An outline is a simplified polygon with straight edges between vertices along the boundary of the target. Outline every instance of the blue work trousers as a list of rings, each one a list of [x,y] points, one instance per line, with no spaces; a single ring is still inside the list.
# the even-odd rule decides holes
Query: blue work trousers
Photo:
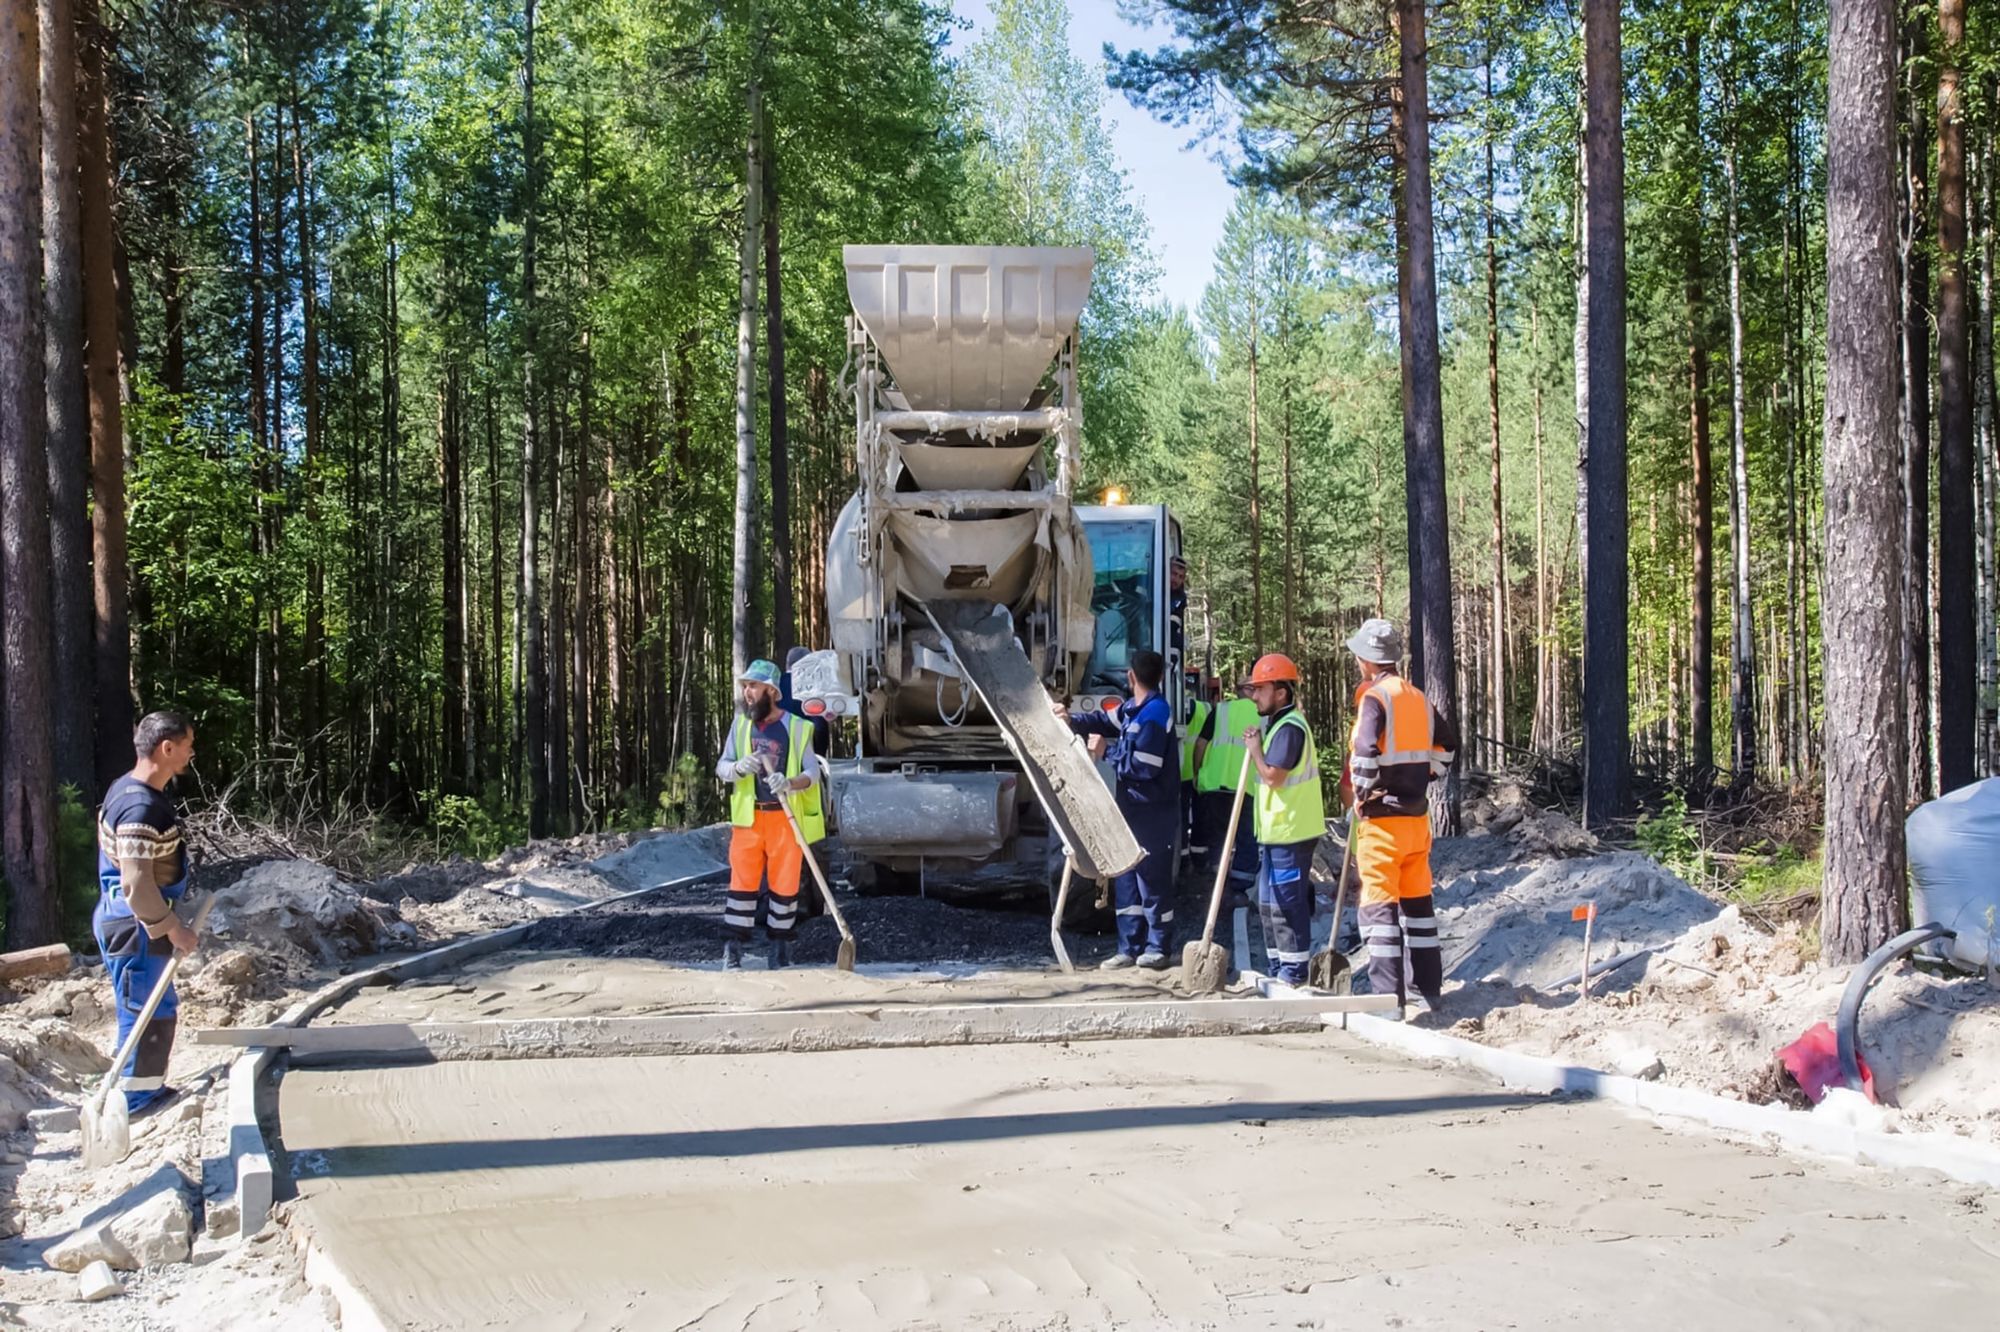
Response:
[[[118,1048],[122,1048],[147,1001],[173,956],[171,945],[164,939],[151,939],[120,898],[106,894],[93,912],[93,933],[105,963],[113,994]],[[121,1073],[120,1085],[125,1094],[128,1113],[135,1113],[166,1095],[166,1075],[177,1026],[177,992],[170,984]]]
[[[1155,828],[1134,820],[1132,826],[1144,854],[1137,867],[1113,879],[1113,895],[1121,951],[1134,958],[1151,952],[1168,953],[1170,927],[1173,920],[1174,854],[1174,827],[1170,824]]]
[[[1259,916],[1273,977],[1289,985],[1304,985],[1310,953],[1313,900],[1311,869],[1317,839],[1300,843],[1262,846],[1258,893]]]

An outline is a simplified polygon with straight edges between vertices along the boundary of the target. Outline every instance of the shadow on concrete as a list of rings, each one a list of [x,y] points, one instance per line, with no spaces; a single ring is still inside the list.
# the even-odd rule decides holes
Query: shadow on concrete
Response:
[[[547,1138],[411,1143],[331,1148],[287,1144],[292,1158],[310,1155],[314,1174],[348,1178],[572,1166],[656,1158],[719,1158],[864,1148],[897,1148],[1129,1130],[1163,1130],[1250,1121],[1370,1119],[1519,1106],[1547,1099],[1502,1092],[1350,1101],[1282,1102],[1234,1101],[1182,1106],[1112,1107],[1018,1115],[921,1119],[886,1123],[773,1126]]]

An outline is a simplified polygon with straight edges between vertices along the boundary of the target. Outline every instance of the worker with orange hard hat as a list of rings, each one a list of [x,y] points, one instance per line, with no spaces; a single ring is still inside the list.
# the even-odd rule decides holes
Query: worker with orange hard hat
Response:
[[[1352,853],[1361,885],[1357,918],[1370,955],[1367,970],[1371,992],[1407,1000],[1412,985],[1431,1014],[1439,1012],[1443,979],[1430,864],[1429,784],[1444,774],[1455,757],[1459,737],[1449,719],[1440,714],[1418,688],[1401,677],[1398,668],[1403,649],[1401,634],[1389,620],[1370,619],[1346,642],[1362,671],[1343,798],[1351,795],[1356,821]]]
[[[1311,869],[1316,848],[1327,828],[1320,772],[1310,727],[1296,704],[1301,672],[1289,656],[1273,653],[1259,657],[1250,674],[1251,697],[1263,722],[1242,732],[1257,779],[1253,788],[1256,832],[1260,851],[1257,906],[1274,977],[1288,984],[1304,984],[1309,959],[1313,897]]]

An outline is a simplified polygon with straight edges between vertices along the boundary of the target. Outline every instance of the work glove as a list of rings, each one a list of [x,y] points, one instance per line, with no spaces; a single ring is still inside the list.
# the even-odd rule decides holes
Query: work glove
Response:
[[[752,755],[737,759],[732,770],[739,778],[756,775],[762,772],[762,765],[760,760]]]
[[[782,801],[790,792],[790,779],[778,773],[770,773],[763,778],[764,789],[771,798]]]

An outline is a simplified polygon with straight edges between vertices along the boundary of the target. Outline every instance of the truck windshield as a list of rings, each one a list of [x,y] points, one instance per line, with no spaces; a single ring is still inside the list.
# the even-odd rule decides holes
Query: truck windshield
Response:
[[[1125,690],[1125,674],[1132,652],[1159,648],[1155,634],[1156,609],[1155,524],[1144,518],[1087,520],[1085,525],[1095,568],[1092,605],[1096,628],[1086,688]]]

